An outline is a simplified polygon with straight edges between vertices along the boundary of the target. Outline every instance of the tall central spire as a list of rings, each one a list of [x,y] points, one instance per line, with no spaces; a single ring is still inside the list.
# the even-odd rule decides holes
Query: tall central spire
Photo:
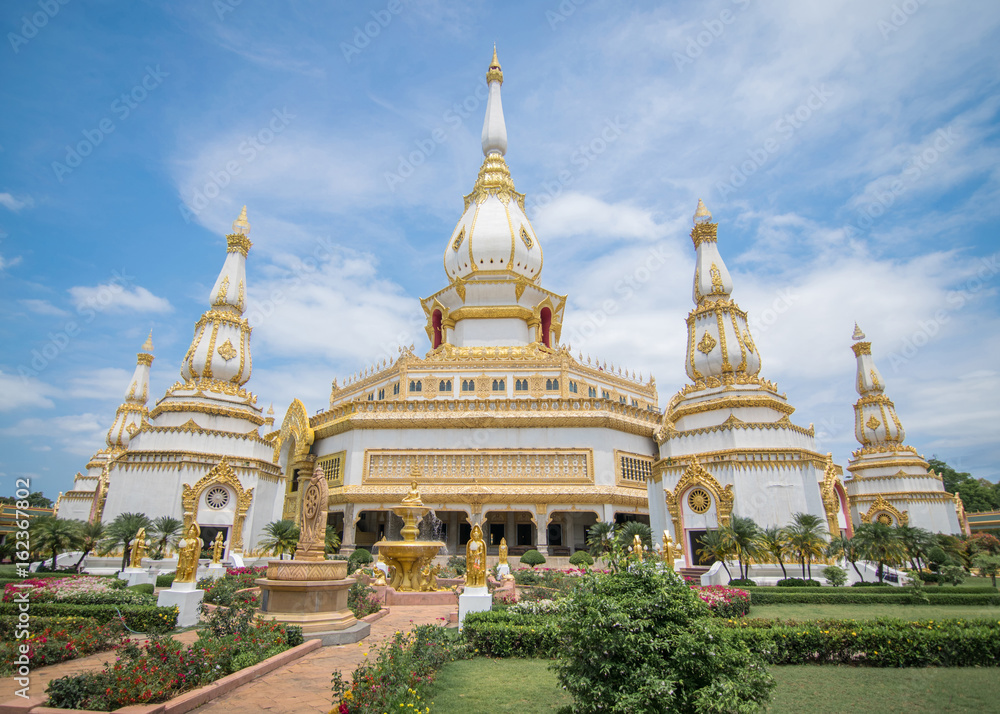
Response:
[[[485,156],[496,153],[503,156],[507,148],[507,136],[501,100],[501,86],[503,82],[503,74],[497,57],[496,46],[494,46],[493,58],[487,73],[489,92],[482,134],[482,149]]]

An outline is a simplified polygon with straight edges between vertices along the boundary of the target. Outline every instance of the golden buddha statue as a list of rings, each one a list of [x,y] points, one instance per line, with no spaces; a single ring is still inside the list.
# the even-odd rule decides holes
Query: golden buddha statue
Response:
[[[632,554],[639,562],[643,562],[643,548],[644,548],[640,534],[634,534],[633,543],[630,549]]]
[[[387,578],[388,566],[385,562],[383,554],[379,553],[377,557],[375,569],[375,578],[371,585],[380,586],[385,586],[387,583]],[[380,564],[386,568],[378,567]]]
[[[178,561],[175,582],[182,583],[195,582],[197,569],[202,546],[200,526],[193,519],[185,534],[183,542],[178,551]]]
[[[145,555],[147,547],[145,527],[138,530],[132,543],[132,548],[129,565],[130,568],[142,568],[141,561]]]
[[[509,565],[508,560],[508,548],[505,537],[502,537],[500,542],[499,549],[499,558],[498,565]]]
[[[223,539],[223,535],[222,531],[219,531],[212,545],[212,564],[216,565],[220,563],[225,544]]]
[[[401,500],[401,505],[406,506],[422,506],[423,504],[417,486],[416,480],[413,480],[408,494]]]
[[[674,543],[668,531],[664,529],[663,536],[663,556],[665,563],[669,569],[673,570],[674,566],[674,562],[682,553],[682,549],[680,545]]]
[[[486,587],[486,545],[483,539],[483,534],[480,526],[477,522],[472,528],[471,535],[466,547],[466,572],[465,579],[467,588]]]

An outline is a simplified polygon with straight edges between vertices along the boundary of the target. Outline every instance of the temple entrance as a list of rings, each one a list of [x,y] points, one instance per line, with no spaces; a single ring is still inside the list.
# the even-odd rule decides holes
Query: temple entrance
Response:
[[[201,530],[202,549],[201,554],[202,558],[212,558],[212,546],[218,533],[222,532],[225,545],[222,556],[222,560],[226,558],[228,554],[230,545],[229,540],[230,526],[200,526]]]
[[[531,521],[531,513],[524,511],[503,510],[485,512],[482,526],[487,544],[487,554],[492,555],[499,555],[500,538],[506,538],[509,556],[519,556],[531,549],[535,548],[535,528]]]
[[[688,542],[688,558],[691,563],[696,566],[711,566],[716,562],[716,558],[707,558],[699,553],[702,547],[701,538],[707,534],[708,530],[687,530]]]
[[[548,530],[548,538],[549,554],[555,556],[568,556],[577,551],[586,549],[586,538],[588,530],[599,520],[597,514],[591,511],[582,511],[571,510],[553,512],[550,517],[550,524]]]

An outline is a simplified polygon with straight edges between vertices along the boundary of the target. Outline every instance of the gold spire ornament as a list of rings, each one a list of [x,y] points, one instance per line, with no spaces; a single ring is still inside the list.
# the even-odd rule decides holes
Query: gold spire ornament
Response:
[[[696,224],[711,222],[712,218],[712,215],[705,205],[702,199],[699,199],[693,219],[694,223]]]
[[[232,233],[241,235],[248,236],[250,231],[250,225],[247,219],[247,212],[246,205],[244,205],[237,219],[232,223]]]
[[[150,330],[149,334],[146,340],[142,346],[142,350],[148,353],[152,353],[154,349],[152,338],[152,330]]]
[[[487,82],[498,81],[502,86],[503,80],[503,75],[497,54],[496,45],[494,44],[493,56],[486,76],[487,78]]]
[[[856,341],[863,340],[865,339],[865,334],[861,330],[857,322],[855,322],[853,336],[852,334],[852,339]]]

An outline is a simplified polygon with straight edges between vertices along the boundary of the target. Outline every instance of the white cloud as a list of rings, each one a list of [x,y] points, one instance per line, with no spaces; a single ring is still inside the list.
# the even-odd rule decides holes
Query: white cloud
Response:
[[[145,288],[138,286],[130,288],[114,280],[92,287],[80,286],[68,288],[77,310],[92,310],[96,312],[120,313],[129,312],[141,312],[164,313],[172,311],[172,307],[167,299],[156,296]]]
[[[22,260],[21,256],[17,256],[13,258],[6,258],[2,255],[0,255],[0,271],[7,269],[5,268],[13,267],[19,264]]]
[[[111,422],[104,423],[104,419],[92,413],[83,413],[49,418],[30,418],[24,419],[12,426],[0,430],[0,434],[37,444],[39,438],[44,439],[44,445],[55,445],[67,454],[87,458],[105,445],[105,437]]]
[[[132,372],[119,368],[106,367],[94,370],[71,378],[69,388],[67,392],[68,396],[75,398],[105,400],[120,403],[123,399],[131,378]]]
[[[58,393],[55,388],[33,377],[0,373],[0,412],[33,407],[38,408],[50,408],[55,405],[49,397],[53,396]]]
[[[37,314],[44,315],[56,316],[60,317],[69,315],[70,313],[54,305],[47,300],[37,299],[21,299],[17,302],[22,305],[32,312]]]
[[[613,240],[633,239],[652,241],[664,236],[669,227],[657,222],[649,210],[629,203],[609,203],[589,195],[577,192],[568,192],[559,196],[539,209],[533,219],[532,224],[541,239],[554,240],[565,238],[579,238],[583,236],[599,237],[607,243]]]
[[[5,192],[0,193],[0,204],[12,212],[18,212],[23,208],[33,206],[34,202],[30,196],[26,196],[20,199],[13,196],[11,193]]]

